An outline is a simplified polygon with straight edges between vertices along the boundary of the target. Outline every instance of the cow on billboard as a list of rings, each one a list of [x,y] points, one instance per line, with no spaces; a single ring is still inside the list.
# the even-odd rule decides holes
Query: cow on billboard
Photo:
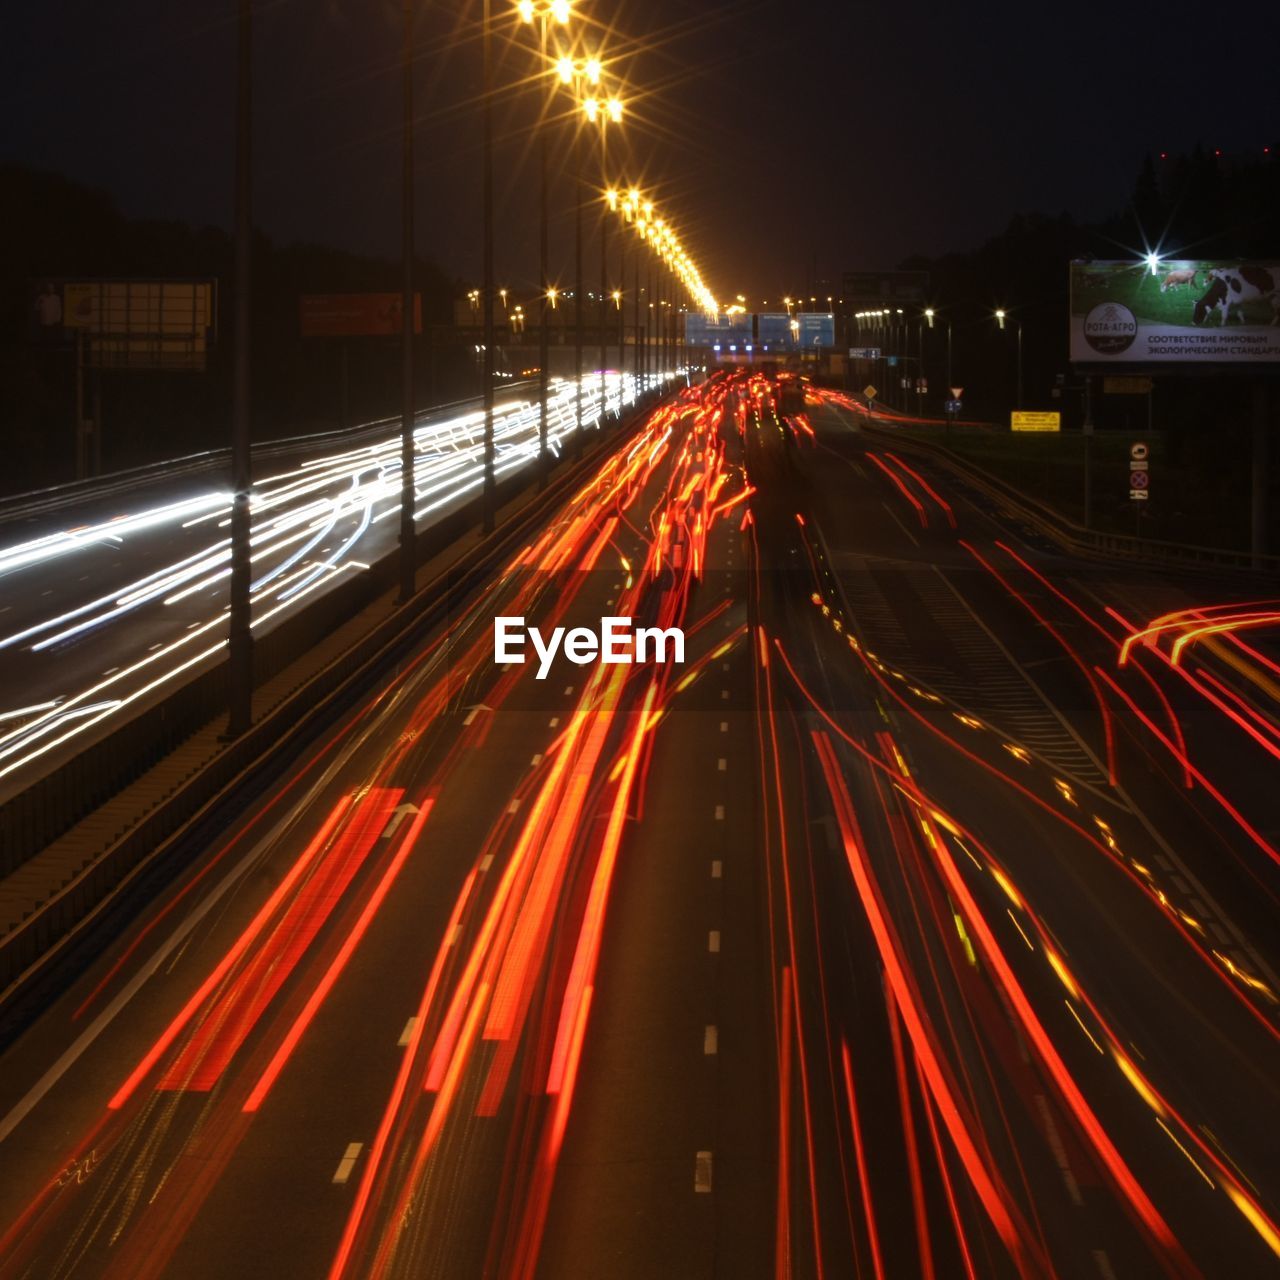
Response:
[[[1193,323],[1203,325],[1215,309],[1219,312],[1221,326],[1230,322],[1232,308],[1237,309],[1239,322],[1244,323],[1242,308],[1244,303],[1255,300],[1269,301],[1273,312],[1270,324],[1280,324],[1280,282],[1272,271],[1260,266],[1242,266],[1238,268],[1213,268],[1208,271],[1208,289],[1195,305]]]
[[[1161,294],[1185,285],[1191,288],[1195,288],[1197,284],[1198,269],[1188,270],[1171,270],[1167,272],[1161,281],[1160,288]]]

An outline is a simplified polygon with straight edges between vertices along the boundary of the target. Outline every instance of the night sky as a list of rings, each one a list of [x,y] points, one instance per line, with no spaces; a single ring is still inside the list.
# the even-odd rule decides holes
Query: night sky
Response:
[[[1204,146],[1254,153],[1275,137],[1280,99],[1272,63],[1280,27],[1274,3],[1078,3],[1069,8],[995,1],[980,8],[944,3],[692,3],[688,0],[576,0],[583,40],[601,48],[629,103],[628,120],[610,135],[613,173],[656,192],[719,298],[776,296],[848,269],[892,266],[905,255],[971,247],[1002,228],[1013,213],[1035,209],[1093,218],[1123,206],[1144,153]],[[33,164],[109,190],[128,214],[230,223],[234,0],[123,0],[97,5],[46,0],[9,8],[0,67],[4,159]],[[387,254],[398,249],[399,4],[377,0],[261,0],[256,31],[256,223],[271,235]],[[420,245],[447,270],[472,280],[479,275],[479,3],[422,4],[417,64]],[[507,43],[513,6],[494,0],[500,28],[495,125],[499,208],[498,275],[516,286],[536,273],[538,197],[535,130],[543,97],[530,80],[537,54]],[[552,147],[554,256],[569,267],[571,182],[563,118]]]

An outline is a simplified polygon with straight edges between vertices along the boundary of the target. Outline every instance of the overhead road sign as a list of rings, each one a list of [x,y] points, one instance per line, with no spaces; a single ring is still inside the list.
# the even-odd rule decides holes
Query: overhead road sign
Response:
[[[794,318],[798,321],[798,328],[792,331],[795,335],[795,343],[801,350],[829,349],[835,346],[834,313],[803,312]]]
[[[1057,411],[1012,411],[1011,416],[1011,426],[1013,431],[1034,432],[1058,432],[1061,428],[1061,413]]]
[[[881,349],[877,347],[865,347],[861,348],[850,348],[848,352],[849,357],[853,359],[875,360],[880,358],[881,353]]]
[[[1249,260],[1150,260],[1075,262],[1070,265],[1070,358],[1074,363],[1096,367],[1110,365],[1191,370],[1219,365],[1257,367],[1280,365],[1280,262]]]

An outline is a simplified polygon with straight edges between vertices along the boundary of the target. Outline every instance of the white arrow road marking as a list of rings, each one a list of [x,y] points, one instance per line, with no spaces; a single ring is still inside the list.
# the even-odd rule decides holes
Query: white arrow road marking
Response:
[[[418,806],[408,803],[404,803],[395,810],[388,824],[381,833],[381,838],[389,838],[393,836],[403,821],[406,815],[419,813]]]
[[[465,710],[469,711],[464,719],[463,726],[470,726],[480,712],[485,712],[492,711],[492,708],[485,704],[475,704]]]

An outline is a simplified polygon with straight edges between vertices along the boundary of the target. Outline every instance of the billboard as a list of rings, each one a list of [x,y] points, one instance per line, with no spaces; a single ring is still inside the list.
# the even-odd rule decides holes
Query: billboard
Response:
[[[861,272],[845,272],[843,276],[842,297],[852,310],[869,309],[885,306],[921,305],[926,301],[929,285],[929,274],[924,271],[865,271]]]
[[[300,332],[302,337],[331,337],[396,336],[402,332],[402,295],[398,292],[354,293],[315,295],[301,295],[299,306]],[[414,333],[422,333],[421,294],[414,292]]]
[[[1225,364],[1256,365],[1280,363],[1280,264],[1217,260],[1125,261],[1072,262],[1070,269],[1070,360],[1080,364],[1167,367]]]
[[[86,366],[107,369],[203,371],[216,336],[217,286],[213,280],[115,280],[41,281],[35,293],[35,319],[40,340],[56,340],[77,334]]]

